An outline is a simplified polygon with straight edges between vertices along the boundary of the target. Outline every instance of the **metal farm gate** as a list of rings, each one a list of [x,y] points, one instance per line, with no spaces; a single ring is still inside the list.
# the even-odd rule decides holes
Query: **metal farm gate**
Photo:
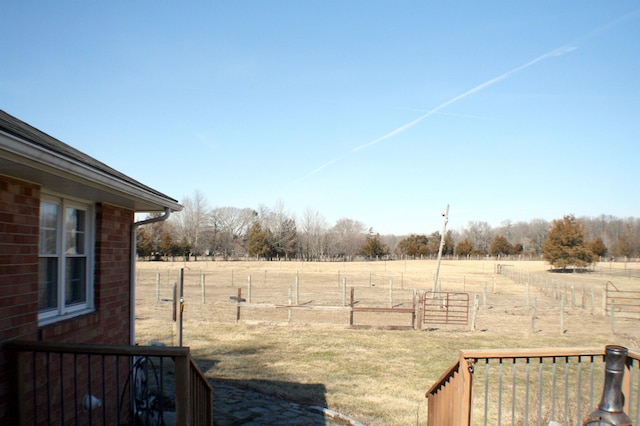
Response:
[[[452,324],[467,325],[469,317],[469,295],[466,293],[444,292],[428,292],[424,294],[423,305],[423,324]]]
[[[640,291],[636,290],[619,290],[611,281],[607,281],[606,286],[606,311],[609,316],[614,315],[619,318],[640,319]]]

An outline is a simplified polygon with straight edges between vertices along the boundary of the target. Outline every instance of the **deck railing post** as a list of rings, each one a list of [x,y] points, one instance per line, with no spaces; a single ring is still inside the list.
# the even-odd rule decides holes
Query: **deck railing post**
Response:
[[[460,385],[458,389],[458,399],[459,403],[458,412],[458,420],[457,424],[464,426],[467,426],[471,424],[472,392],[473,378],[474,360],[465,357],[463,352],[461,350],[459,358],[459,363]]]
[[[191,398],[191,392],[189,368],[189,354],[175,357],[175,373],[176,393],[175,397],[176,411],[176,424],[181,425],[186,425],[190,424],[190,415],[189,410]]]
[[[12,353],[15,368],[13,372],[14,376],[13,379],[16,386],[16,391],[14,395],[15,400],[12,401],[17,409],[14,420],[21,426],[27,424],[26,415],[27,394],[26,391],[26,371],[27,373],[26,360],[27,354],[31,354],[30,352],[16,351]],[[31,355],[35,357],[35,353]]]

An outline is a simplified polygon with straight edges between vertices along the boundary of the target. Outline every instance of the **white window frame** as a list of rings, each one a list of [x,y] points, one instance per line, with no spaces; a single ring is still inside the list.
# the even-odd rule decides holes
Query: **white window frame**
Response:
[[[39,309],[38,314],[39,325],[44,325],[95,311],[94,296],[94,283],[95,209],[90,202],[54,194],[44,193],[41,197],[40,203],[50,203],[58,206],[56,221],[56,245],[55,254],[51,255],[41,254],[41,242],[42,232],[39,232],[39,259],[48,257],[57,259],[57,287],[56,291],[57,299],[57,305],[51,308]],[[68,235],[65,231],[64,219],[67,207],[84,211],[84,243],[82,248],[86,259],[85,271],[85,298],[84,302],[66,304],[66,260],[78,256],[74,254],[65,253]],[[39,273],[39,291],[44,279]],[[38,224],[40,230],[42,224]]]

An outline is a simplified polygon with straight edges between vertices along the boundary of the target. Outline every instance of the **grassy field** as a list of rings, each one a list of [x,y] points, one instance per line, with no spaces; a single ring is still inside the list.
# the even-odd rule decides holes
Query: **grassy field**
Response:
[[[176,332],[172,317],[172,288],[183,269],[185,302],[183,340],[185,346],[190,346],[207,376],[310,405],[323,405],[370,425],[402,425],[426,422],[426,391],[457,359],[459,349],[597,346],[614,343],[636,348],[639,342],[638,319],[614,318],[603,315],[603,290],[608,280],[621,289],[640,288],[640,265],[636,263],[599,264],[590,274],[555,274],[542,262],[505,262],[510,274],[496,274],[496,261],[443,261],[439,273],[439,288],[444,291],[469,293],[472,305],[476,300],[475,331],[468,325],[422,324],[421,329],[397,331],[382,329],[391,325],[410,325],[407,315],[359,314],[356,319],[357,324],[370,325],[371,329],[353,329],[348,326],[348,313],[341,311],[295,311],[289,316],[286,309],[243,309],[241,322],[236,322],[236,303],[230,299],[240,287],[247,298],[251,281],[251,303],[289,304],[289,300],[311,306],[342,306],[346,289],[353,287],[360,306],[405,307],[411,304],[414,292],[433,290],[436,262],[431,260],[344,263],[338,262],[138,262],[136,337],[141,345],[154,340],[176,345]]]

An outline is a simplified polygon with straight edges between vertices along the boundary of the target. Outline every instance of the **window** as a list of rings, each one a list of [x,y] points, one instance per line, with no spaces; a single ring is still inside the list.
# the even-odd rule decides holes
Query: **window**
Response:
[[[39,293],[38,298],[39,318],[41,322],[50,322],[62,317],[83,313],[93,309],[92,254],[92,236],[90,231],[92,222],[92,210],[89,205],[70,200],[43,196],[40,207],[39,273]]]

